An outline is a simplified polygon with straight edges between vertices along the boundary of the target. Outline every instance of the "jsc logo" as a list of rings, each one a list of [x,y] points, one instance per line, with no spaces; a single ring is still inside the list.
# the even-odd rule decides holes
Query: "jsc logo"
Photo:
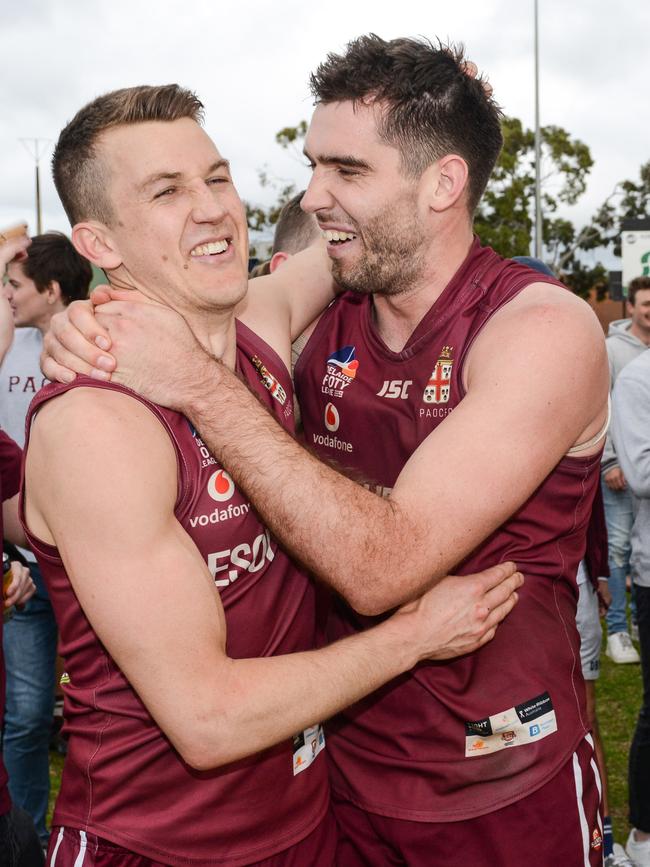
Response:
[[[213,472],[208,481],[207,489],[209,494],[212,499],[218,502],[225,502],[231,498],[235,490],[235,486],[233,481],[229,474],[224,469],[220,469]]]

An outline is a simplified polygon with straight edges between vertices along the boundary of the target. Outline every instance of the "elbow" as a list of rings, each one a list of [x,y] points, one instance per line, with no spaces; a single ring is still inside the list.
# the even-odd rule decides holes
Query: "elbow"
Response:
[[[241,738],[237,738],[237,727],[233,721],[229,721],[227,711],[222,708],[212,707],[192,717],[188,714],[184,715],[180,728],[174,734],[167,732],[172,744],[184,762],[192,769],[198,771],[209,771],[227,764],[242,756],[241,747]]]
[[[404,588],[378,582],[375,576],[361,576],[357,575],[353,585],[346,588],[342,595],[349,606],[359,615],[371,617],[381,615],[392,610],[397,606],[408,600],[409,596],[404,593]]]
[[[209,738],[196,731],[196,740],[192,742],[185,736],[182,743],[174,744],[183,761],[191,768],[196,771],[203,772],[212,770],[228,764],[242,757],[241,747],[237,746],[236,740],[232,738],[227,741],[216,739],[212,732]]]

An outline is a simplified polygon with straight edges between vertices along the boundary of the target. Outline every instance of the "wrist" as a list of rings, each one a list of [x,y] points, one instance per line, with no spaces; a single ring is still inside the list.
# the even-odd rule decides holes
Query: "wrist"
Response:
[[[179,399],[180,404],[179,409],[193,424],[197,430],[201,430],[201,422],[207,417],[213,422],[215,417],[214,408],[218,401],[219,391],[223,377],[223,366],[220,361],[201,348],[197,353],[196,362],[192,364],[192,382]]]
[[[389,657],[395,664],[395,676],[410,670],[420,662],[429,657],[431,648],[431,624],[424,624],[429,627],[423,632],[422,627],[422,618],[418,616],[417,606],[409,604],[406,608],[400,608],[389,618],[381,623],[376,629],[384,631],[381,637],[383,648],[389,653]]]

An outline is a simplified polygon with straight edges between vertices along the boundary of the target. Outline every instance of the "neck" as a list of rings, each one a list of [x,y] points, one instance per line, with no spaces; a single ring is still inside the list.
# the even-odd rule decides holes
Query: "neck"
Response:
[[[203,349],[233,371],[236,361],[236,327],[234,313],[232,309],[222,311],[195,311],[185,314],[181,313],[185,319],[195,337]]]
[[[181,316],[187,324],[198,342],[207,353],[216,358],[227,367],[234,371],[236,360],[236,332],[234,307],[186,308],[169,304],[164,304]],[[144,286],[137,286],[130,282],[126,282],[114,273],[108,273],[109,282],[112,287],[120,289],[137,290],[155,303],[162,304],[153,292],[149,292]]]
[[[632,322],[629,330],[631,334],[646,345],[650,345],[650,331],[639,326],[636,323]]]
[[[438,233],[426,254],[426,263],[421,280],[414,287],[403,293],[387,296],[378,293],[373,295],[373,307],[377,331],[386,345],[393,351],[401,351],[420,322],[445,289],[467,256],[473,240],[472,226],[465,221],[463,225],[456,224],[449,226],[448,230]]]

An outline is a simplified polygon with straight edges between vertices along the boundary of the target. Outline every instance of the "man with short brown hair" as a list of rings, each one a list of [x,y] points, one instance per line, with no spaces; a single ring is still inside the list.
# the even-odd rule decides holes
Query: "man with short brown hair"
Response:
[[[97,865],[184,865],[333,866],[337,835],[330,809],[320,720],[429,657],[468,652],[492,637],[495,624],[516,601],[511,592],[521,581],[508,564],[472,581],[450,578],[364,634],[315,651],[314,586],[282,550],[188,419],[115,385],[84,378],[44,389],[31,407],[25,474],[25,524],[51,589],[69,681],[65,688],[69,745],[50,847],[51,867],[70,864],[90,849]],[[198,124],[194,95],[174,85],[107,94],[82,109],[62,133],[54,155],[55,180],[74,225],[72,235],[76,248],[106,272],[113,287],[138,289],[146,298],[147,317],[180,320],[192,343],[237,372],[278,426],[292,432],[292,388],[288,370],[290,343],[331,296],[331,286],[309,278],[314,262],[296,263],[300,278],[294,288],[255,280],[247,297],[247,224],[226,160]]]

